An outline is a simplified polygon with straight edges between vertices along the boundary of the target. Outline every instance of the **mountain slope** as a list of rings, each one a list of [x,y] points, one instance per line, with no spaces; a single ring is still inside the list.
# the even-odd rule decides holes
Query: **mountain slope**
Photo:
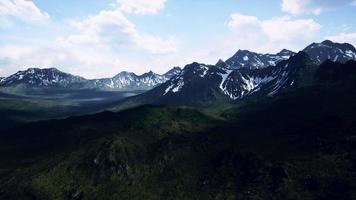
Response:
[[[333,62],[329,60],[328,60],[322,64],[319,68],[316,73],[316,78],[319,82],[332,83],[341,83],[345,82],[351,84],[356,82],[355,76],[356,72],[356,61],[354,60],[350,60],[344,64],[342,63],[337,62]]]

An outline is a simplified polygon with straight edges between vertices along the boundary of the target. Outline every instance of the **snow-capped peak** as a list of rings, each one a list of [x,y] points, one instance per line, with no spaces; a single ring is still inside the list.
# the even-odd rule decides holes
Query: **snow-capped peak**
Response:
[[[13,85],[22,84],[32,86],[67,86],[73,83],[85,82],[83,81],[87,80],[83,78],[78,76],[74,76],[70,74],[66,73],[63,72],[55,68],[47,68],[43,69],[37,68],[30,68],[24,71],[20,71],[2,80],[1,83],[2,86],[9,86]]]
[[[90,80],[86,87],[91,88],[101,88],[107,90],[148,90],[167,81],[179,73],[180,73],[181,69],[179,67],[175,67],[163,75],[157,74],[152,71],[150,71],[141,75],[137,75],[134,73],[125,71],[120,73],[112,78],[102,79]]]
[[[307,53],[312,59],[320,64],[327,60],[331,60],[337,62],[345,63],[349,60],[356,60],[356,49],[351,44],[345,43],[335,43],[329,40],[326,40],[320,43],[313,43],[304,49],[303,51]]]
[[[291,56],[295,54],[295,53],[289,50],[283,49],[282,51],[276,54],[263,54],[247,51],[249,50],[238,50],[236,54],[227,60],[226,63],[232,68],[230,69],[249,68],[254,69],[261,68],[265,68],[269,66],[274,66],[281,61],[287,59]]]
[[[173,68],[164,74],[162,75],[168,78],[169,79],[181,73],[182,69],[179,67],[175,67]]]

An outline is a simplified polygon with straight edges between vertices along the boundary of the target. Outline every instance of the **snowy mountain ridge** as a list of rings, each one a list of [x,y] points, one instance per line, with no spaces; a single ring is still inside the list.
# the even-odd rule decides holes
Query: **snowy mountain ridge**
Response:
[[[79,76],[75,76],[61,71],[55,68],[47,68],[43,69],[37,68],[29,68],[26,70],[18,72],[6,78],[0,79],[0,87],[12,87],[20,85],[23,85],[27,87],[51,87],[71,89],[85,89],[108,90],[147,90],[165,82],[177,74],[182,70],[178,67],[176,67],[162,75],[151,72],[153,71],[140,75],[129,72],[122,72],[112,78],[96,79],[89,80]]]
[[[209,102],[224,101],[234,101],[257,96],[273,96],[288,88],[306,86],[311,84],[315,73],[319,65],[329,59],[333,62],[345,63],[351,60],[356,60],[356,50],[352,45],[335,43],[328,41],[311,44],[302,51],[295,53],[288,50],[283,50],[277,54],[258,54],[253,52],[240,50],[232,57],[225,61],[219,60],[216,65],[208,65],[200,63],[193,63],[185,66],[181,73],[164,83],[143,95],[139,101],[145,102],[148,98],[148,102],[168,104],[204,104]]]
[[[295,53],[289,50],[283,49],[283,50],[276,54],[262,54],[253,52],[246,50],[238,50],[232,57],[225,61],[231,67],[231,69],[238,69],[243,67],[254,68],[265,68],[269,66],[274,66],[278,63],[283,60],[289,59],[291,56],[295,55]]]

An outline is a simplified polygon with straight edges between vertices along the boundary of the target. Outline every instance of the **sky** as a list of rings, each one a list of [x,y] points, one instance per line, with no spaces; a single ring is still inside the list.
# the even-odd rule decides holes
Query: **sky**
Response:
[[[111,77],[122,71],[130,71],[139,74],[152,70],[157,73],[163,73],[175,66],[183,67],[194,61],[209,64],[214,64],[220,59],[225,60],[230,57],[239,49],[245,49],[261,53],[276,53],[285,48],[295,51],[301,50],[312,42],[319,42],[328,39],[338,42],[346,42],[356,46],[356,0],[198,0],[31,0],[0,0],[0,76],[7,76],[21,70],[31,67],[47,68],[55,67],[63,71],[88,78],[96,78]]]

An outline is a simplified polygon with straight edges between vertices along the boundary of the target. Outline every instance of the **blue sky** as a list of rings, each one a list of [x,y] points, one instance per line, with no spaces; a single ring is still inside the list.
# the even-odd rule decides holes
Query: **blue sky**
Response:
[[[272,0],[268,1],[256,0],[120,0],[0,0],[0,76],[6,76],[29,67],[56,67],[61,70],[89,78],[110,77],[123,70],[135,72],[139,74],[151,70],[162,73],[174,66],[183,66],[194,61],[214,64],[219,58],[226,59],[231,56],[240,48],[263,53],[275,53],[285,48],[297,51],[302,49],[311,42],[319,42],[326,39],[331,39],[337,42],[348,42],[356,46],[356,0]]]

